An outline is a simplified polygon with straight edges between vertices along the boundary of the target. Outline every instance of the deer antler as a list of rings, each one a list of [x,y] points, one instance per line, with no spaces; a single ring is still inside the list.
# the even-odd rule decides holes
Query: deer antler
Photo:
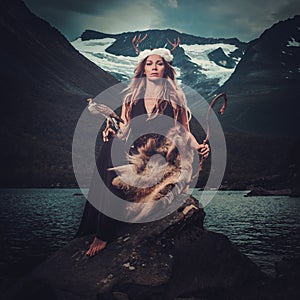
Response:
[[[173,47],[170,51],[172,52],[179,46],[180,42],[180,38],[178,36],[177,40],[175,37],[174,39],[174,43],[173,43],[167,38],[168,43]]]
[[[147,34],[145,34],[145,35],[142,39],[141,34],[140,34],[137,36],[136,34],[132,40],[132,44],[134,48],[137,55],[141,52],[140,51],[138,48],[139,44],[145,40],[147,36]]]

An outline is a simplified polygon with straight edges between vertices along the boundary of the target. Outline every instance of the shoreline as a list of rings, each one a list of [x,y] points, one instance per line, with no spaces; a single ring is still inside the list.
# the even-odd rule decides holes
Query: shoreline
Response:
[[[266,188],[259,186],[252,186],[248,188],[232,188],[228,187],[212,188],[205,189],[207,191],[215,192],[216,191],[232,191],[243,192],[247,193],[244,197],[263,196],[286,196],[298,198],[300,195],[299,193],[288,187],[284,188],[276,189],[278,188],[272,189]],[[66,187],[50,187],[44,186],[46,187],[30,186],[17,186],[13,187],[0,187],[0,190],[44,190],[42,189],[49,190],[77,190],[82,191],[82,189],[78,187],[64,186]],[[73,196],[80,196],[85,194],[78,192],[80,193],[75,192]],[[203,187],[196,187],[192,188],[198,190],[203,191],[204,189]],[[87,187],[83,189],[90,189]]]

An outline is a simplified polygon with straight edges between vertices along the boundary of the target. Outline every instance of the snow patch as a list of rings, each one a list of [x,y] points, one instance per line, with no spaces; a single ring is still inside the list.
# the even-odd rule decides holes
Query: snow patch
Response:
[[[78,51],[88,59],[103,69],[119,79],[123,81],[133,78],[135,69],[137,64],[137,57],[116,55],[106,52],[106,49],[114,43],[117,39],[111,38],[96,39],[84,41],[80,38],[79,38],[71,43]],[[211,44],[199,45],[200,44],[191,45],[181,44],[181,46],[185,51],[186,55],[190,58],[193,63],[197,64],[200,68],[201,73],[205,75],[209,79],[217,79],[220,86],[229,79],[235,68],[226,68],[221,66],[226,66],[226,61],[220,61],[220,66],[210,60],[206,55],[220,47],[221,47],[224,52],[227,56],[238,48],[235,45],[220,43],[215,44]],[[178,84],[182,83],[180,68],[174,66],[177,76],[176,75]],[[234,58],[233,59],[237,65],[240,59],[241,58]]]
[[[184,50],[186,55],[190,58],[192,62],[200,66],[201,68],[201,72],[209,78],[212,79],[216,78],[219,80],[218,84],[221,85],[226,81],[227,81],[233,72],[235,68],[230,69],[222,67],[213,62],[208,58],[207,54],[208,54],[218,48],[221,47],[224,52],[227,56],[238,48],[234,45],[221,43],[215,44],[209,44],[201,45],[197,44],[191,45],[182,44],[180,45]],[[235,59],[236,63],[238,63],[240,59]],[[227,64],[223,62],[223,66]]]
[[[85,52],[97,53],[102,52],[110,46],[117,40],[112,38],[96,39],[83,41],[81,38],[79,38],[77,39],[71,43],[76,49],[80,51]]]
[[[104,51],[116,41],[116,39],[111,38],[97,39],[84,41],[80,38],[79,38],[71,43],[80,53],[107,72],[120,74],[124,74],[124,81],[133,77],[135,68],[138,60],[134,57],[126,56],[117,56],[113,54]]]
[[[219,61],[219,64],[223,65],[225,67],[227,65],[227,61],[226,60],[223,60]]]
[[[290,47],[299,47],[300,46],[300,42],[296,41],[295,38],[291,37],[291,40],[289,40],[287,45],[285,46]]]
[[[137,57],[125,56],[120,55],[118,56],[104,51],[117,40],[112,38],[97,39],[84,41],[80,38],[79,38],[71,43],[82,55],[106,71],[113,74],[123,74],[122,79],[123,81],[133,78],[135,69],[137,64]],[[181,82],[180,74],[181,76],[180,68],[174,67],[178,83],[182,83]]]

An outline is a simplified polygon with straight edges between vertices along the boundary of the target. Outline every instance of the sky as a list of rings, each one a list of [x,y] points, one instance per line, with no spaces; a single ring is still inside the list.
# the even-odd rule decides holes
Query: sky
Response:
[[[118,33],[151,29],[174,29],[181,32],[203,37],[226,38],[235,37],[242,41],[248,42],[260,36],[264,30],[281,20],[300,14],[300,1],[295,0],[214,0],[122,0],[51,0],[24,0],[25,4],[29,7],[32,12],[46,20],[53,26],[60,30],[71,42],[82,34],[86,29],[90,29],[106,33]]]

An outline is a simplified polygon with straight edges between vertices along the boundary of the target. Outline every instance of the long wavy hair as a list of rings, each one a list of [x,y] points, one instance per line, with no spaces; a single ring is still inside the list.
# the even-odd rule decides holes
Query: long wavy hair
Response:
[[[188,118],[189,120],[191,115],[189,109],[187,108],[186,101],[184,94],[181,88],[177,85],[176,80],[176,73],[174,69],[171,64],[166,61],[162,58],[165,68],[163,78],[161,91],[157,97],[155,106],[152,115],[147,119],[153,119],[159,114],[163,114],[168,104],[172,102],[176,104],[176,107],[172,106],[174,111],[174,119],[181,122],[181,113],[184,109],[188,114]],[[133,106],[140,100],[144,98],[146,87],[146,77],[144,73],[145,66],[147,57],[138,64],[135,70],[134,76],[128,88],[124,90],[125,94],[124,100],[125,112],[125,116],[127,123],[130,119],[130,116]]]

